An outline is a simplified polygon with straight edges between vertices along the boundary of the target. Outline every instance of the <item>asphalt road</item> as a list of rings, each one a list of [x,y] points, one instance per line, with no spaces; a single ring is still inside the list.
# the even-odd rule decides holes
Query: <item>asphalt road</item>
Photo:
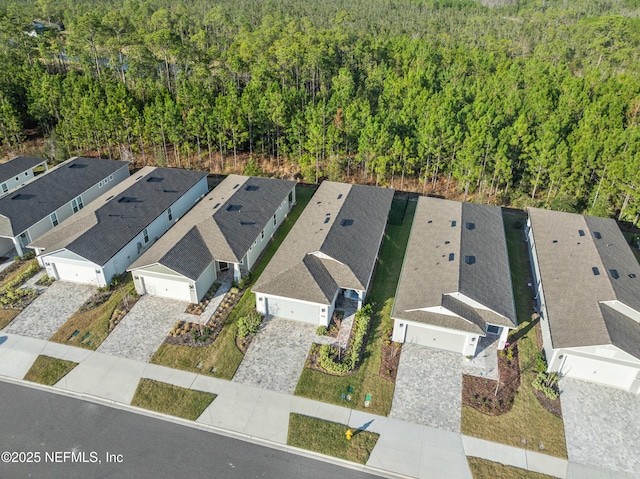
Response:
[[[86,479],[97,478],[218,478],[231,479],[261,478],[294,479],[335,478],[356,479],[377,477],[332,464],[269,448],[118,409],[10,383],[0,382],[0,478]],[[6,462],[6,451],[14,454],[9,459],[23,462]]]

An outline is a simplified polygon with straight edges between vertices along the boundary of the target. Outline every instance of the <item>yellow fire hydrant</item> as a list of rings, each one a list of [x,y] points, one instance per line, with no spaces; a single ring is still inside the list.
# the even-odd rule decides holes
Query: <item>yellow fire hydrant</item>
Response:
[[[352,436],[352,431],[349,429],[348,428],[345,434],[346,439],[349,441],[351,440]]]

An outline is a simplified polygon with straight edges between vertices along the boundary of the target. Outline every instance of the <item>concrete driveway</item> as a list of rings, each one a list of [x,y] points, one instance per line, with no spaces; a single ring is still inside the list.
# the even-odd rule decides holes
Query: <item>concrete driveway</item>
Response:
[[[96,291],[95,287],[86,285],[67,282],[56,281],[49,287],[18,315],[5,330],[5,332],[44,340],[48,340],[82,305]]]
[[[316,337],[316,326],[309,324],[277,318],[266,318],[259,332],[252,342],[234,377],[233,381],[293,395],[311,345]]]
[[[419,345],[405,343],[402,347],[402,351],[396,379],[395,390],[390,417],[454,432],[460,432],[460,427],[462,392],[462,364],[458,354],[435,350]]]
[[[640,395],[632,394],[622,390],[575,379],[564,378],[560,380],[561,401],[569,460],[575,462],[630,474],[634,477],[640,477],[640,422]]]
[[[181,317],[188,303],[149,295],[143,295],[102,344],[98,349],[98,352],[140,361],[148,362],[161,344],[174,325]]]

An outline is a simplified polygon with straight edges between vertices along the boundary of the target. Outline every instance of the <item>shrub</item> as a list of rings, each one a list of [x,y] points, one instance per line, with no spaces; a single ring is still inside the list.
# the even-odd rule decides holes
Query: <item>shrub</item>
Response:
[[[542,373],[546,372],[547,368],[547,365],[545,360],[544,353],[540,351],[538,351],[535,356],[535,371],[538,373]]]
[[[552,399],[552,400],[557,399],[559,395],[554,386],[557,384],[558,377],[556,373],[551,373],[539,372],[536,377],[532,384],[534,388],[543,392],[547,398]]]
[[[247,316],[241,317],[238,321],[238,328],[237,337],[241,338],[245,338],[249,336],[255,336],[259,329],[259,327],[262,321],[262,316],[255,310],[250,312]]]
[[[316,331],[316,334],[321,336],[329,334],[328,333],[328,331],[326,327],[324,326],[319,326]]]
[[[246,277],[242,278],[238,283],[238,288],[241,289],[245,289],[250,284],[252,279],[252,275],[251,272],[249,272]]]

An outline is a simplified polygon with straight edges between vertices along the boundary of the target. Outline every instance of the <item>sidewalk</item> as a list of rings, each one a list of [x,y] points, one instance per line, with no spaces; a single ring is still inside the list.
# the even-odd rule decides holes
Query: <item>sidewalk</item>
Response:
[[[585,478],[585,466],[570,463],[566,460],[433,428],[282,393],[270,391],[247,385],[100,353],[69,346],[5,333],[0,335],[0,376],[22,379],[39,354],[79,362],[78,366],[53,387],[58,389],[97,397],[129,405],[141,378],[148,378],[191,389],[215,393],[217,397],[196,421],[201,424],[215,427],[286,446],[289,414],[293,412],[340,423],[378,433],[380,437],[366,465],[396,475],[424,478],[472,479],[466,459],[466,455],[478,457],[562,478]],[[625,478],[610,471],[596,471],[590,468],[588,478]]]

